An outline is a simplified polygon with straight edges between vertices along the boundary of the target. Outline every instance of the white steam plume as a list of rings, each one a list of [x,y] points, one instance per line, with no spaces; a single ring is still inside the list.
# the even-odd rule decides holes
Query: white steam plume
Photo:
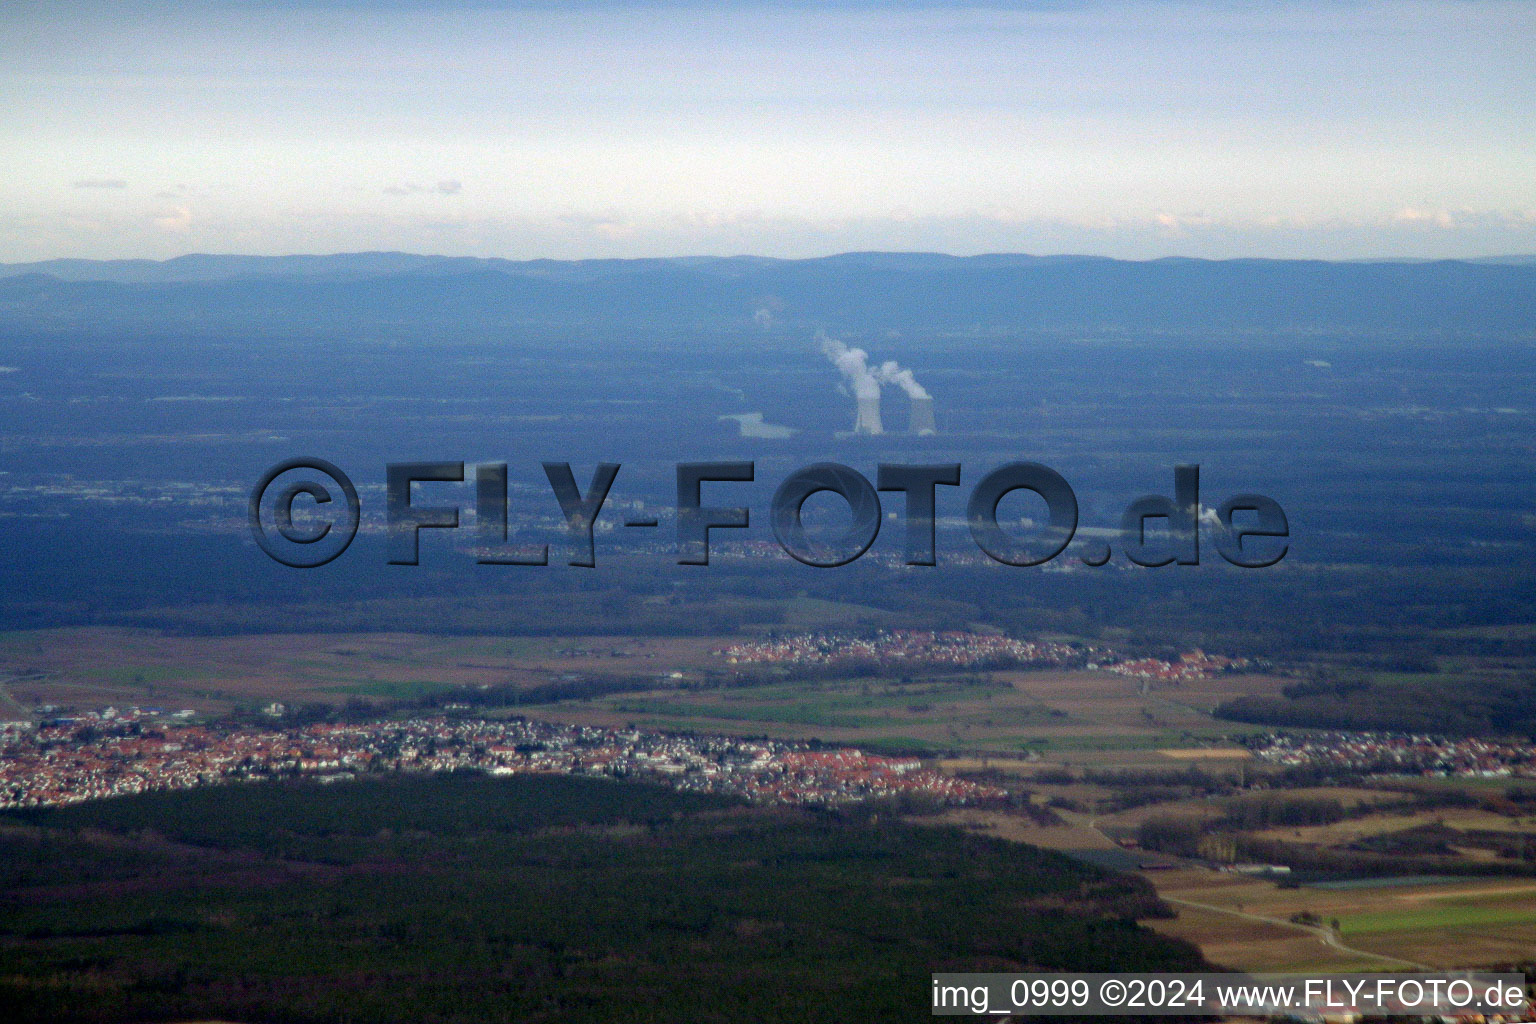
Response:
[[[881,383],[897,384],[912,399],[926,399],[930,397],[929,393],[916,380],[911,370],[900,367],[895,361],[887,361],[880,366],[876,372],[876,376]]]
[[[878,400],[880,395],[880,382],[867,366],[868,354],[862,349],[848,347],[840,341],[819,332],[818,337],[822,352],[836,365],[854,392],[856,398],[863,400],[871,399]]]

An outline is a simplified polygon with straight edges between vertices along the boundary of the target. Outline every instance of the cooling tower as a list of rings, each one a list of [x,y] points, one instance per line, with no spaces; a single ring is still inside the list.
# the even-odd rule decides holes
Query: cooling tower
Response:
[[[910,433],[921,435],[931,435],[936,432],[933,401],[931,397],[915,398],[910,399]]]
[[[884,433],[880,415],[880,403],[878,393],[873,397],[859,398],[857,402],[857,416],[853,433],[875,435]]]

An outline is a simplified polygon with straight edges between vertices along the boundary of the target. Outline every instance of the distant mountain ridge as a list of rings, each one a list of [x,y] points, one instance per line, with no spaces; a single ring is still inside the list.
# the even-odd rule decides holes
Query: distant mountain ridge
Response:
[[[0,265],[0,278],[39,274],[71,282],[93,281],[127,283],[188,283],[251,279],[351,280],[414,273],[443,276],[486,271],[539,278],[576,280],[669,267],[728,276],[786,264],[858,265],[871,268],[902,269],[963,265],[979,268],[1109,259],[1105,257],[1062,255],[993,254],[965,257],[919,252],[857,252],[803,259],[744,256],[721,257],[705,256],[681,257],[511,260],[502,258],[437,256],[388,251],[308,255],[256,256],[225,254],[189,254],[164,260],[136,259],[111,260],[61,259]]]
[[[519,261],[376,252],[310,256],[185,256],[163,262],[58,260],[0,267],[0,328],[132,332],[196,329],[235,334],[276,330],[304,333],[501,335],[569,328],[763,331],[812,327],[965,333],[1031,330],[1362,332],[1446,336],[1480,335],[1536,341],[1536,259],[1517,257],[1473,261],[1161,260],[1127,261],[1095,256],[1000,254],[961,257],[932,253],[853,253],[803,260],[739,257]]]
[[[547,279],[579,280],[668,267],[728,276],[790,265],[900,270],[941,269],[995,269],[1096,262],[1141,265],[1184,262],[1200,264],[1262,263],[1366,265],[1415,265],[1449,263],[1516,266],[1536,265],[1536,255],[1508,255],[1466,259],[1388,258],[1337,261],[1246,258],[1219,260],[1173,257],[1150,260],[1121,260],[1110,257],[1071,254],[1047,255],[1004,253],[963,256],[924,252],[850,252],[824,257],[793,259],[747,256],[718,257],[710,256],[558,260],[439,256],[390,251],[367,251],[352,253],[259,256],[228,254],[189,254],[163,260],[139,259],[54,259],[34,262],[0,263],[0,278],[39,274],[70,282],[190,283],[253,279],[357,280],[405,274],[444,276],[483,271]]]

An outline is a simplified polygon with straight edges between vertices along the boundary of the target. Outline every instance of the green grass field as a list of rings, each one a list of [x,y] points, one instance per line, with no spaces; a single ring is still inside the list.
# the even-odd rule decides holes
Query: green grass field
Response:
[[[1527,901],[1512,906],[1506,901],[1488,900],[1484,901],[1438,901],[1434,906],[1356,915],[1341,919],[1341,930],[1344,937],[1408,931],[1529,923],[1533,922],[1533,909]]]
[[[417,698],[446,690],[453,689],[455,684],[437,681],[420,680],[416,681],[381,681],[326,687],[321,692],[355,696],[405,700]]]

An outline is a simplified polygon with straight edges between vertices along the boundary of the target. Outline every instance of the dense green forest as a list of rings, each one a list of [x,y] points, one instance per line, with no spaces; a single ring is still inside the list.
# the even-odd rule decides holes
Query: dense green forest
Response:
[[[272,1022],[705,1021],[907,1021],[926,1018],[929,972],[1045,968],[1100,970],[1198,969],[1197,951],[1138,926],[1134,919],[1166,912],[1143,879],[1103,873],[1055,854],[947,829],[899,823],[867,806],[843,812],[762,809],[635,784],[566,777],[458,775],[381,778],[330,785],[288,781],[144,795],[0,817],[0,1001],[6,1021],[137,1021],[211,1019]]]
[[[1530,679],[1455,678],[1442,674],[1430,673],[1388,682],[1355,679],[1308,682],[1286,687],[1282,696],[1247,696],[1224,704],[1214,711],[1218,718],[1281,727],[1308,727],[1475,736],[1484,738],[1536,736],[1536,687]]]

